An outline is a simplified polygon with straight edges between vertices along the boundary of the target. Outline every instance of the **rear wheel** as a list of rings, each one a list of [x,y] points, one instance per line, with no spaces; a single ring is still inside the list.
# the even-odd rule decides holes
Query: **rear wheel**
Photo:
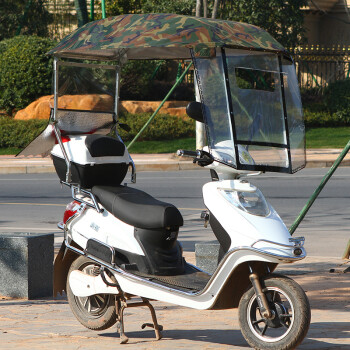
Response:
[[[249,345],[256,349],[262,349],[284,350],[293,349],[302,342],[307,333],[310,323],[311,316],[309,303],[307,297],[301,287],[294,281],[284,276],[272,275],[265,278],[261,281],[263,290],[267,298],[273,317],[269,319],[264,318],[261,313],[255,293],[253,288],[249,289],[243,296],[239,305],[239,320],[242,333]]]
[[[69,278],[67,278],[67,296],[69,304],[73,313],[79,322],[86,327],[93,330],[103,330],[111,327],[116,323],[117,319],[115,304],[115,296],[110,294],[100,294],[87,297],[79,297],[74,295],[69,284]],[[84,256],[80,256],[71,265],[68,275],[68,277],[73,270],[78,270],[90,275],[98,275],[100,272],[100,266]]]

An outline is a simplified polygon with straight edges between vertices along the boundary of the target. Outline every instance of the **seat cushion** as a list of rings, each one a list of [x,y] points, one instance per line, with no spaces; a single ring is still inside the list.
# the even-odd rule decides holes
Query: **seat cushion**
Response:
[[[150,195],[140,190],[125,186],[94,186],[91,191],[96,197],[99,203],[108,211],[122,221],[136,227],[146,229],[170,227],[177,227],[183,225],[183,219],[181,214],[177,208],[173,205],[156,199]]]
[[[85,144],[88,150],[92,157],[118,156],[123,156],[125,152],[125,145],[121,141],[109,136],[105,136],[96,134],[92,134],[87,136],[85,140]]]

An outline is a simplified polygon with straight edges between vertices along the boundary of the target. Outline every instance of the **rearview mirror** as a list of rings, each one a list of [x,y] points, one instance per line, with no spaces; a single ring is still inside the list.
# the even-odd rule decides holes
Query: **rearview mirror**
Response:
[[[204,119],[202,111],[202,103],[200,102],[193,101],[188,104],[186,108],[186,112],[189,117],[197,121],[204,123]]]

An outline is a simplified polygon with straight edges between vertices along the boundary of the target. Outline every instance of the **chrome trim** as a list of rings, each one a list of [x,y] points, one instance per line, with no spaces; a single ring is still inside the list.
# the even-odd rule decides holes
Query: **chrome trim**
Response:
[[[61,133],[58,127],[57,128],[57,123],[56,121],[52,123],[55,134],[55,135],[61,150],[65,160],[67,168],[66,175],[66,182],[69,183],[71,182],[71,164],[65,149],[62,142],[61,137]]]
[[[288,239],[290,240],[289,241],[294,243],[294,247],[303,247],[303,246],[305,242],[305,237],[292,237]]]
[[[296,257],[280,255],[278,254],[268,253],[259,249],[246,246],[234,248],[228,251],[219,264],[214,273],[209,280],[206,285],[201,291],[195,292],[186,292],[175,289],[161,285],[155,282],[148,280],[125,271],[116,266],[113,266],[90,255],[87,255],[82,251],[69,245],[65,238],[65,243],[68,249],[70,249],[76,252],[81,255],[84,255],[90,259],[102,265],[107,267],[113,271],[120,274],[124,277],[129,279],[153,286],[156,288],[161,289],[177,294],[185,296],[191,296],[196,297],[201,295],[205,293],[212,284],[215,278],[228,258],[234,253],[240,250],[246,250],[254,252],[259,254],[268,256],[276,258],[281,260],[290,262],[293,261],[297,261],[303,259],[306,255]]]
[[[57,227],[62,230],[66,229],[65,228],[65,224],[61,221],[57,223]]]
[[[131,166],[132,170],[131,177],[131,181],[132,183],[136,183],[136,168],[134,162],[131,158],[130,156],[130,159],[129,166]]]
[[[93,193],[87,190],[86,190],[67,182],[61,181],[61,183],[71,188],[71,194],[72,198],[80,203],[82,203],[94,209],[99,213],[103,213],[104,209],[101,209]],[[93,204],[92,204],[88,202],[83,199],[77,197],[77,193],[78,195],[79,193],[83,193],[87,195],[92,199]]]
[[[295,243],[294,245],[288,245],[264,239],[260,239],[258,240],[253,243],[252,243],[250,247],[252,247],[259,242],[264,242],[276,245],[283,247],[291,248],[291,249],[296,247]],[[295,238],[296,242],[300,242],[296,240],[298,239],[296,238]],[[292,240],[294,240],[293,237]],[[291,241],[291,239],[288,240]]]

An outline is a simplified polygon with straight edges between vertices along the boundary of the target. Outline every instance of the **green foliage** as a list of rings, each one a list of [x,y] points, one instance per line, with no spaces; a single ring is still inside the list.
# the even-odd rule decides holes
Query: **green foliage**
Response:
[[[144,0],[106,0],[106,15],[109,16],[115,16],[123,14],[138,13],[142,12],[141,11],[141,7]]]
[[[29,2],[28,0],[1,0],[0,7],[0,41],[4,39],[13,37],[16,33],[21,23],[22,25],[21,34],[28,35],[36,35],[45,37],[48,36],[48,26],[53,20],[53,16],[48,12],[44,6],[45,0],[33,0]]]
[[[33,120],[27,121],[17,120],[7,117],[2,117],[0,120],[0,148],[6,148],[11,147],[22,148],[29,144],[35,137],[39,135],[42,130],[47,126],[48,122],[47,120]]]
[[[303,27],[304,15],[301,8],[307,5],[307,0],[271,0],[267,2],[264,0],[225,0],[219,11],[220,18],[244,22],[255,25],[264,29],[283,45],[288,48],[294,47],[303,42],[304,33],[305,31]]]
[[[18,110],[25,107],[40,96],[50,94],[51,90],[52,68],[52,59],[45,54],[55,45],[50,39],[41,38],[36,36],[18,36],[11,39],[4,40],[0,44],[0,109],[5,109],[10,115],[14,110]]]
[[[195,13],[196,0],[179,0],[175,1],[163,0],[145,0],[143,4],[142,9],[143,13],[168,13],[186,15],[194,15]]]
[[[150,60],[133,60],[128,62],[122,67],[121,76],[121,82],[120,95],[121,99],[142,100],[148,95],[152,85],[153,81],[153,76],[159,62],[161,65],[166,64],[162,61]]]
[[[341,119],[343,118],[350,119],[350,78],[344,80],[340,80],[329,84],[324,92],[324,98],[325,104],[329,111],[336,114]]]
[[[195,134],[195,122],[190,119],[183,119],[179,117],[163,114],[158,114],[138,140],[167,140],[188,137],[193,137]],[[125,141],[129,141],[133,139],[147,121],[151,115],[147,113],[141,114],[131,114],[127,113],[119,116],[119,121],[128,125],[131,129],[128,133],[120,128],[118,131],[124,142]]]

